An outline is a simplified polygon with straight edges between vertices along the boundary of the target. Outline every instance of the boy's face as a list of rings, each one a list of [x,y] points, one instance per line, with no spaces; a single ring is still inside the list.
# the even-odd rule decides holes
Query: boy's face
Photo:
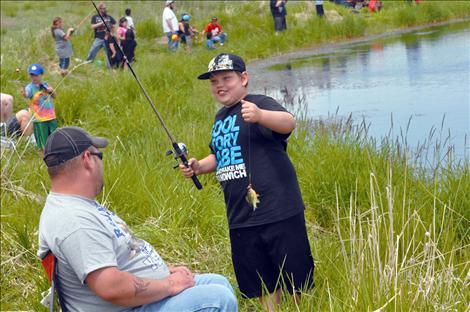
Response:
[[[31,80],[34,84],[37,84],[41,83],[42,77],[42,75],[36,75],[30,74]]]
[[[245,70],[241,75],[233,71],[220,71],[222,72],[217,72],[211,75],[210,79],[212,93],[215,99],[224,106],[229,107],[235,104],[243,98],[248,93],[246,88],[248,81],[248,74]]]

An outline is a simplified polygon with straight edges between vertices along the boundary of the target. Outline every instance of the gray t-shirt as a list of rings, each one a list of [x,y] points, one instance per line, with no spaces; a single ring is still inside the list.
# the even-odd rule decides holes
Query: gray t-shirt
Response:
[[[100,298],[84,283],[88,274],[98,269],[106,267],[116,267],[120,270],[129,272],[141,278],[158,279],[166,278],[169,274],[168,267],[156,251],[149,243],[134,236],[123,220],[97,202],[79,196],[65,195],[52,192],[47,197],[45,206],[41,214],[39,226],[39,244],[38,257],[43,258],[49,250],[58,258],[58,276],[65,303],[70,311],[130,311],[131,309],[115,305]]]
[[[72,56],[73,54],[72,47],[70,41],[64,39],[65,33],[62,29],[58,28],[55,28],[53,34],[54,32],[54,37],[56,44],[56,53],[58,54],[59,58],[68,58]]]

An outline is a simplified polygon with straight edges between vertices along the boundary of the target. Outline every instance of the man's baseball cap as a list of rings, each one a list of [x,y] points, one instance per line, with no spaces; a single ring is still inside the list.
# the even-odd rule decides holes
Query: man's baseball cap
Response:
[[[69,127],[65,127],[59,128],[48,137],[44,150],[44,161],[48,167],[56,166],[65,162],[79,155],[91,146],[98,148],[105,148],[108,144],[107,139],[102,137],[94,137],[90,135],[84,130],[78,127],[71,126]]]
[[[44,68],[39,64],[31,64],[28,69],[28,73],[31,75],[36,75],[34,76],[42,75],[44,72]]]
[[[246,71],[246,67],[244,62],[241,57],[233,54],[222,53],[218,55],[211,60],[208,65],[208,71],[202,74],[197,77],[198,79],[203,80],[209,79],[212,74],[216,72],[225,71],[233,71],[242,72]]]
[[[167,6],[170,4],[174,3],[176,1],[172,0],[167,0],[165,3],[166,7]]]

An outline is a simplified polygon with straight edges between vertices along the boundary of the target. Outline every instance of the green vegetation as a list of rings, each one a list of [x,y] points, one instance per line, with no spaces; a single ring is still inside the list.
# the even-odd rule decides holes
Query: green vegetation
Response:
[[[470,175],[468,161],[457,163],[450,158],[444,165],[437,160],[425,169],[419,159],[412,159],[403,145],[390,138],[377,142],[367,137],[363,126],[352,124],[350,120],[319,122],[302,120],[290,140],[289,153],[296,167],[306,206],[307,224],[316,264],[316,289],[305,293],[298,309],[290,299],[284,301],[281,311],[367,311],[382,308],[386,311],[468,310],[470,275]],[[227,275],[235,286],[222,192],[213,176],[200,177],[205,189],[198,191],[173,168],[174,161],[165,155],[169,142],[129,72],[108,71],[91,64],[79,68],[62,82],[55,102],[60,125],[79,125],[94,134],[108,137],[111,145],[104,150],[105,178],[106,186],[100,200],[122,217],[139,236],[153,244],[169,263],[185,264],[197,272],[215,272]],[[356,14],[327,2],[326,11],[336,10],[341,19],[335,22],[316,19],[313,2],[289,2],[288,32],[273,37],[273,22],[266,2],[182,1],[177,3],[179,12],[191,12],[193,24],[199,29],[215,14],[230,35],[225,50],[207,51],[199,41],[190,55],[182,50],[172,55],[156,39],[161,36],[161,2],[120,2],[108,2],[109,13],[117,19],[128,5],[132,8],[138,32],[135,69],[177,139],[186,142],[192,156],[201,157],[207,154],[211,123],[217,107],[209,94],[208,84],[194,79],[218,51],[236,52],[247,60],[263,58],[297,48],[333,42],[355,37],[381,33],[404,27],[470,17],[470,3],[463,1],[425,1],[418,6],[410,6],[404,1],[385,1],[385,9],[376,15],[363,12]],[[1,281],[1,310],[41,310],[39,294],[47,288],[47,281],[36,255],[38,220],[49,186],[46,169],[36,151],[23,141],[16,151],[1,150]],[[30,63],[39,62],[47,66],[45,80],[55,87],[60,83],[49,25],[55,16],[63,16],[66,25],[74,25],[93,10],[90,2],[1,2],[1,92],[14,94],[16,110],[28,104],[19,96],[19,88],[28,82],[26,68]],[[86,23],[78,31],[72,42],[76,57],[85,58],[92,41],[92,35]],[[256,311],[261,309],[257,300],[240,300],[240,311]]]

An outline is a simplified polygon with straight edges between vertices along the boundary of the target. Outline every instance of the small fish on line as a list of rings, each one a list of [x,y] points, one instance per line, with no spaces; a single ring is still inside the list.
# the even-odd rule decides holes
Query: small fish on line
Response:
[[[254,189],[253,189],[251,184],[249,184],[247,188],[247,194],[245,198],[246,200],[255,211],[257,207],[258,206],[256,205],[260,203],[259,197],[259,193],[258,195]]]

